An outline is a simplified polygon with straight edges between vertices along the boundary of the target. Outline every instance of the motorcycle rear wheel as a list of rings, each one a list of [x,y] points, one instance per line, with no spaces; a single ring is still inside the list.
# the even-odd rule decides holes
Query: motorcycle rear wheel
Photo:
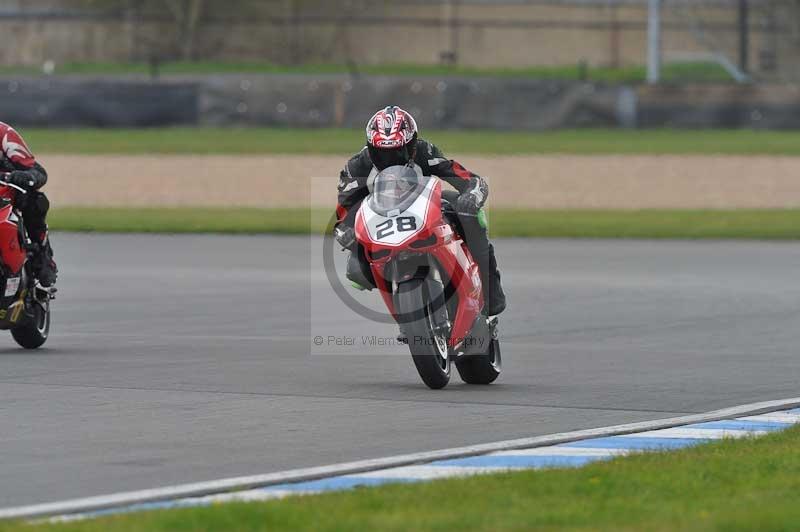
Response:
[[[12,338],[22,347],[26,349],[35,349],[41,347],[46,341],[49,335],[51,316],[49,299],[41,302],[33,302],[32,317],[28,317],[22,324],[12,329],[11,330]]]
[[[431,320],[431,305],[423,279],[413,279],[399,284],[396,302],[398,314],[403,318],[402,329],[406,335],[414,363],[423,382],[431,389],[442,389],[449,383],[451,372],[451,361],[448,350],[447,338],[434,332]]]
[[[500,374],[502,365],[499,343],[498,339],[493,339],[490,343],[486,353],[477,355],[467,355],[460,357],[455,361],[456,367],[462,380],[468,384],[486,385],[490,384],[496,380]]]

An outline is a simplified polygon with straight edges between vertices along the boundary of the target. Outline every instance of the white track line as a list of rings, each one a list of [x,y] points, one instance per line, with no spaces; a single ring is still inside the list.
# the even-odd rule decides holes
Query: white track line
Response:
[[[775,413],[742,417],[741,420],[759,422],[768,422],[789,423],[791,424],[800,423],[800,414],[795,414],[784,412],[777,412]]]
[[[676,438],[699,439],[710,439],[739,438],[749,436],[760,436],[768,433],[770,431],[760,430],[742,430],[720,429],[686,428],[681,427],[677,428],[663,429],[644,432],[635,434],[639,437]]]
[[[599,437],[630,434],[676,427],[697,423],[764,414],[780,410],[787,410],[800,406],[800,397],[755,403],[699,414],[585,430],[418,453],[275,473],[224,479],[56,502],[9,508],[0,510],[0,519],[20,519],[88,512],[156,501],[212,495],[237,490],[248,490],[280,484],[322,479],[334,476],[350,475],[383,469],[422,464],[435,461],[481,455],[495,452],[548,446]]]
[[[451,478],[455,476],[469,476],[473,475],[507,471],[508,467],[479,467],[457,466],[439,466],[418,465],[414,466],[407,466],[359,474],[358,478],[404,479],[411,478],[417,480],[431,480],[443,478]]]
[[[487,456],[550,456],[607,457],[621,456],[626,454],[630,454],[630,451],[626,449],[585,448],[571,447],[536,447],[538,448],[511,450],[513,451],[500,451],[491,453]]]

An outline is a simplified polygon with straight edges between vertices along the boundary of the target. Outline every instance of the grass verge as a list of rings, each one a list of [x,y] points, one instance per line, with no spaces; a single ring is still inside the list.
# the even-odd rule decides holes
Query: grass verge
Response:
[[[646,66],[635,66],[618,68],[582,65],[538,66],[523,68],[486,68],[439,65],[404,64],[360,65],[355,70],[343,64],[310,64],[294,66],[280,65],[266,62],[169,61],[158,64],[158,73],[164,75],[264,74],[297,74],[314,75],[358,73],[364,75],[409,76],[458,76],[541,79],[550,80],[581,80],[614,83],[640,83],[646,80]],[[663,65],[662,80],[669,82],[687,81],[704,82],[731,82],[732,78],[721,66],[712,62],[672,62]],[[73,62],[56,65],[53,73],[60,75],[123,75],[130,74],[147,75],[152,74],[153,68],[150,64],[142,62],[127,63]],[[44,75],[41,69],[29,67],[1,67],[0,75]]]
[[[551,529],[586,530],[644,530],[661,531],[684,530],[793,530],[800,521],[800,508],[796,495],[800,486],[800,427],[755,439],[725,440],[679,451],[633,455],[574,469],[528,471],[406,485],[399,484],[261,503],[240,503],[201,508],[133,514],[62,525],[35,527],[19,524],[0,524],[0,532],[51,529],[67,532],[75,530],[117,532],[139,530],[314,530],[323,531],[372,530],[481,530],[504,531]]]
[[[581,155],[614,154],[641,154],[645,155],[676,154],[779,155],[800,156],[800,131],[710,130],[561,130],[545,132],[506,132],[477,130],[461,131],[423,130],[422,136],[440,146],[447,153],[497,155],[568,154]],[[110,154],[148,155],[177,154],[331,154],[345,156],[355,152],[364,142],[362,129],[225,128],[93,129],[69,130],[26,128],[20,130],[36,153],[101,155]]]
[[[220,208],[96,208],[67,207],[53,209],[48,216],[48,222],[51,230],[62,231],[119,233],[197,233],[252,234],[270,233],[277,234],[309,234],[312,230],[312,210],[299,208],[295,209]],[[321,233],[325,228],[320,222],[313,228],[314,232]],[[321,210],[319,216],[315,211],[313,219],[322,218]]]
[[[524,210],[496,209],[489,212],[490,232],[494,237],[627,238],[720,239],[758,239],[789,240],[800,239],[800,210],[736,210],[726,211],[658,210],[627,211],[549,210]],[[69,207],[54,209],[48,217],[52,230],[66,231],[127,233],[132,232],[157,233],[290,234],[322,233],[332,211],[323,209],[191,208],[90,208]]]

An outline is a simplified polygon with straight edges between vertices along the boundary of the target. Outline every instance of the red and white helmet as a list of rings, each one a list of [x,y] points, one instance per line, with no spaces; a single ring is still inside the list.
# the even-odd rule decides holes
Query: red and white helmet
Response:
[[[391,166],[409,164],[414,156],[418,135],[417,125],[411,114],[396,106],[388,106],[373,115],[367,124],[366,129],[367,146],[373,163],[379,171]]]

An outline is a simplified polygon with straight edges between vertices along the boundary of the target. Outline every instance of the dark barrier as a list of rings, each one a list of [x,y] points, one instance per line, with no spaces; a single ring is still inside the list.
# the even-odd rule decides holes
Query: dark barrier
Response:
[[[419,117],[430,128],[543,129],[561,127],[612,127],[618,124],[617,105],[619,89],[579,83],[488,79],[395,78],[375,77],[360,79],[333,76],[321,77],[291,76],[287,75],[241,79],[212,79],[204,83],[201,101],[201,121],[208,124],[276,125],[287,126],[362,126],[370,113],[390,103],[402,106]]]
[[[640,127],[709,128],[800,129],[800,88],[789,85],[731,85],[727,86],[685,86],[643,87],[638,89],[637,121]]]
[[[137,127],[183,125],[196,125],[198,121],[198,83],[153,83],[131,80],[87,80],[76,78],[43,78],[15,79],[3,78],[0,82],[0,120],[26,126],[78,127],[86,126],[103,127]]]
[[[81,127],[130,127],[194,125],[222,126],[361,127],[374,110],[392,103],[410,110],[428,128],[479,128],[513,130],[598,127],[783,128],[800,128],[800,90],[785,86],[715,86],[711,85],[646,87],[608,86],[588,83],[484,78],[394,77],[369,77],[284,75],[220,76],[172,78],[152,83],[135,78],[95,79],[50,77],[22,79],[0,78],[0,119],[24,126]]]

